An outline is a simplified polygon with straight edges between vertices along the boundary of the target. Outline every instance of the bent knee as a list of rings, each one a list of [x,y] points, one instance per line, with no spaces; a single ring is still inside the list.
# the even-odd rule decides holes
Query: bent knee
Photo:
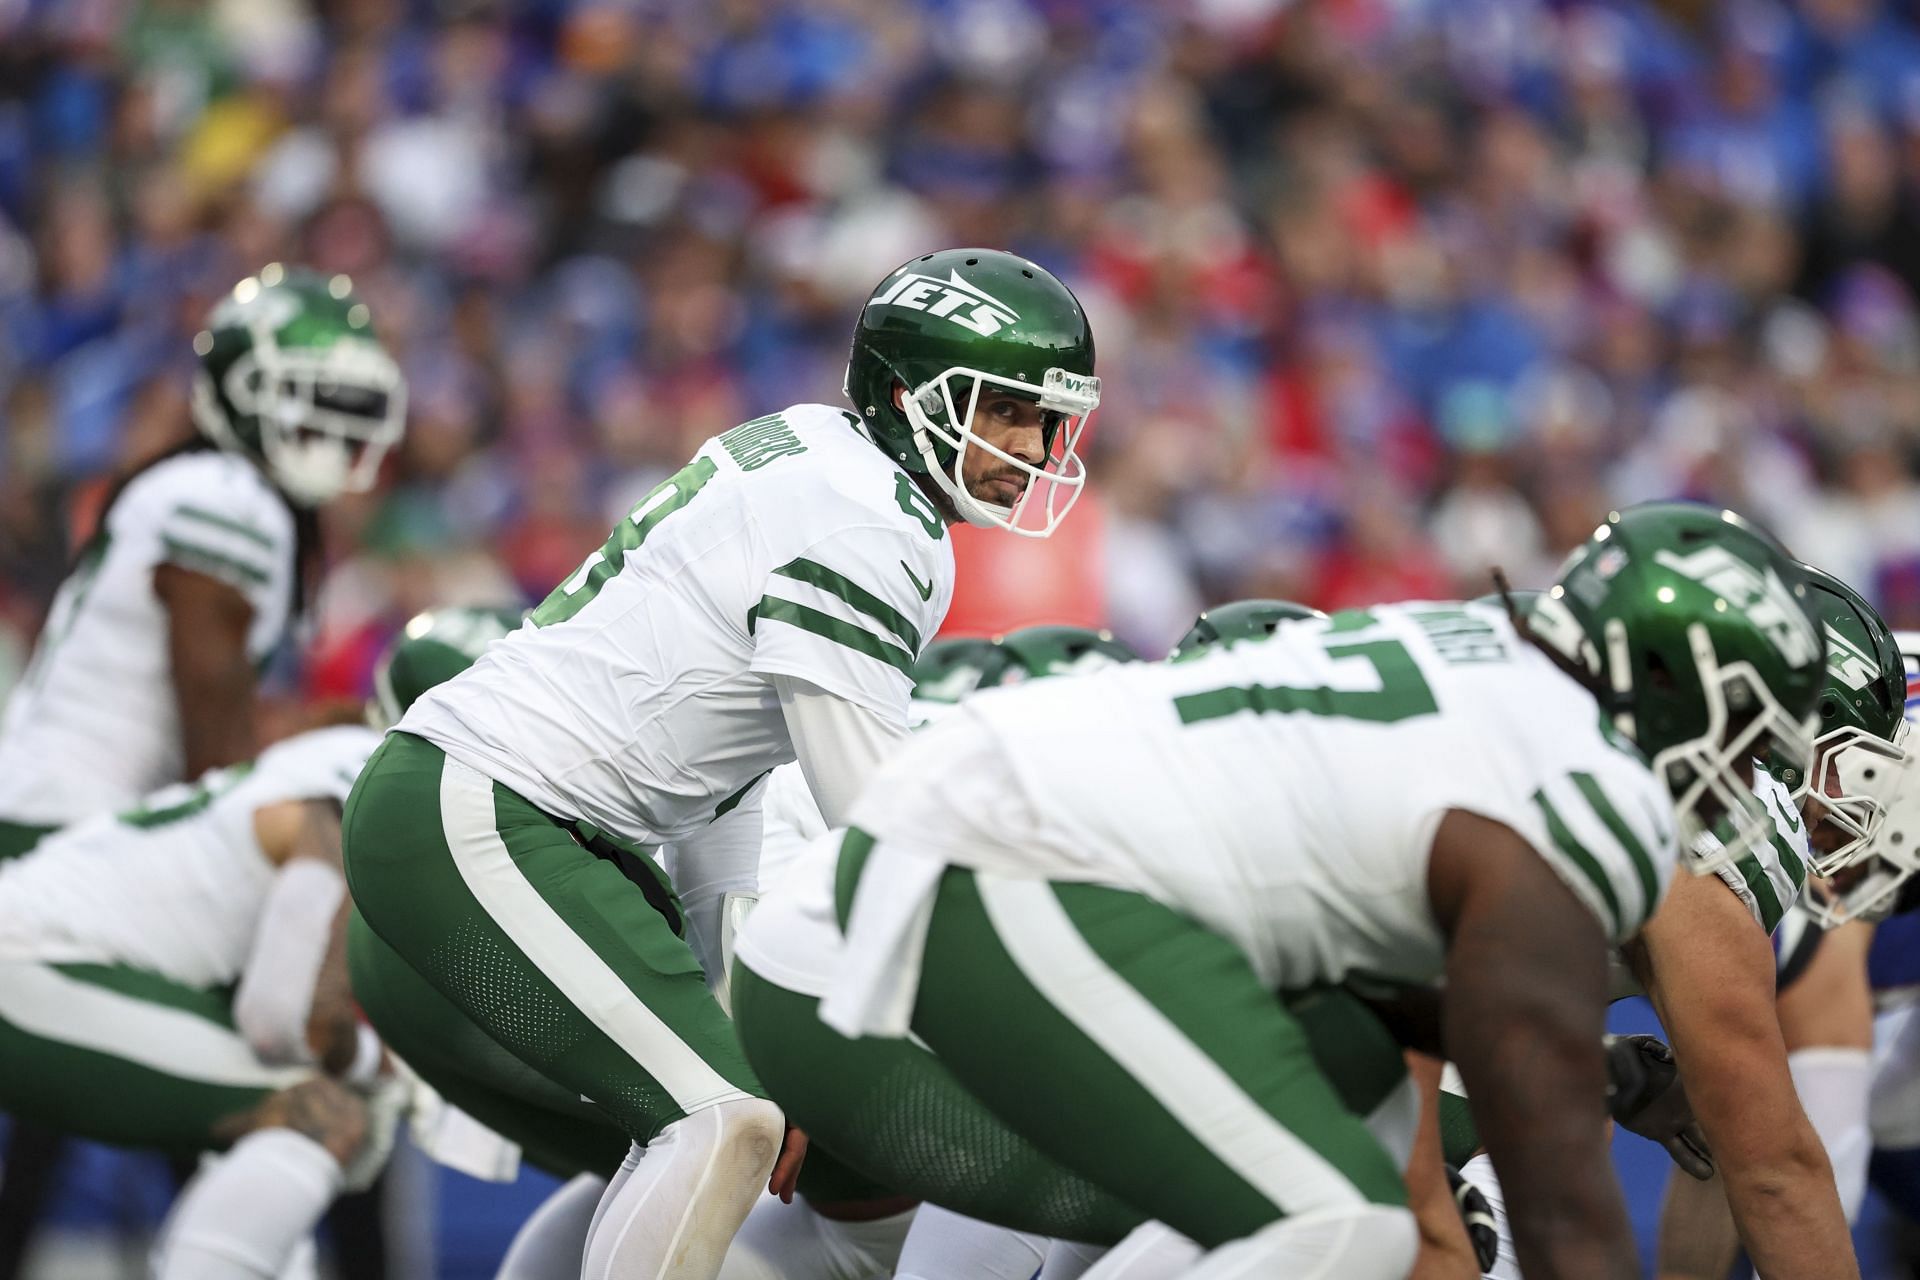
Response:
[[[725,1165],[757,1178],[767,1176],[780,1152],[786,1129],[784,1114],[777,1104],[762,1098],[738,1098],[712,1106],[669,1127],[668,1132],[683,1131],[703,1145],[710,1144],[715,1154]]]

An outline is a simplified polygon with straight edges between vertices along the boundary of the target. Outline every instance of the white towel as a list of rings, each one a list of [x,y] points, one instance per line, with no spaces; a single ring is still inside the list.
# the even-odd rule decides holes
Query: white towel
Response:
[[[876,846],[863,869],[848,919],[845,952],[834,982],[819,1010],[822,1022],[846,1037],[901,1038],[907,1034],[918,988],[925,942],[938,884],[948,864],[941,858],[882,844]]]

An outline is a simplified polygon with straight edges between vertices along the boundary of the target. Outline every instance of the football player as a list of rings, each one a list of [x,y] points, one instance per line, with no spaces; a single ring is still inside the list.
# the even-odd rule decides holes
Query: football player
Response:
[[[1634,968],[1653,975],[1663,1026],[1675,1043],[1684,1090],[1651,1130],[1616,1106],[1615,1115],[1637,1131],[1662,1139],[1693,1178],[1670,1180],[1661,1223],[1661,1274],[1717,1278],[1726,1273],[1741,1242],[1756,1235],[1759,1249],[1781,1260],[1779,1275],[1813,1274],[1814,1257],[1780,1235],[1750,1188],[1801,1175],[1803,1228],[1841,1242],[1865,1186],[1867,1086],[1864,1046],[1871,1043],[1871,1011],[1865,981],[1863,926],[1855,924],[1814,953],[1808,914],[1793,907],[1811,873],[1859,876],[1847,867],[1866,858],[1884,822],[1886,783],[1909,768],[1900,718],[1905,683],[1902,658],[1882,620],[1863,598],[1827,573],[1802,565],[1827,643],[1826,681],[1821,694],[1816,781],[1801,806],[1784,803],[1781,785],[1764,771],[1754,781],[1775,825],[1764,844],[1716,871],[1743,913],[1716,892],[1674,891],[1684,929],[1662,917],[1646,931]],[[1483,1155],[1467,1162],[1463,1170],[1499,1209],[1502,1191]],[[1488,1276],[1510,1280],[1520,1274],[1502,1220],[1501,1262]],[[1775,994],[1775,954],[1753,944],[1768,933],[1790,939],[1778,955],[1780,996]],[[1769,1116],[1770,1131],[1753,1132],[1742,1110],[1749,1098]],[[1738,1218],[1729,1214],[1729,1186],[1749,1191]],[[1450,1126],[1453,1144],[1472,1145],[1471,1125]],[[1672,1055],[1645,1065],[1658,1076],[1673,1074]],[[1803,970],[1811,975],[1804,991],[1795,980]],[[1714,1134],[1729,1135],[1723,1154]],[[1838,919],[1822,907],[1825,924]]]
[[[264,1280],[276,1276],[340,1190],[370,1184],[391,1144],[391,1117],[372,1118],[360,1094],[380,1081],[383,1049],[358,1018],[344,963],[345,886],[339,863],[339,808],[378,737],[363,726],[338,726],[297,734],[257,758],[157,792],[136,809],[83,822],[44,837],[31,852],[0,866],[0,1107],[28,1123],[117,1145],[184,1154],[233,1149],[187,1185],[154,1261],[161,1280]]]
[[[18,855],[48,831],[99,813],[127,809],[155,789],[252,757],[255,672],[289,634],[315,538],[314,510],[344,492],[366,489],[402,430],[405,392],[398,368],[374,336],[370,314],[345,276],[325,277],[272,264],[234,286],[197,337],[192,409],[200,437],[151,461],[117,485],[55,600],[28,667],[0,719],[0,858]]]
[[[922,1275],[926,1258],[938,1259],[944,1274],[986,1278],[1003,1274],[1026,1280],[1045,1257],[1047,1240],[953,1217],[933,1225],[941,1210],[915,1212],[916,1200],[874,1182],[815,1149],[802,1168],[796,1195],[790,1202],[764,1197],[754,1207],[727,1256],[720,1280],[856,1280],[869,1275]],[[1031,679],[1088,672],[1137,658],[1108,632],[1068,626],[1045,625],[1019,629],[993,641],[959,639],[935,643],[915,670],[915,719],[922,724],[942,717],[975,691]],[[760,880],[763,891],[776,885],[806,845],[829,830],[795,765],[785,765],[769,778]],[[762,953],[757,957],[762,977],[786,978],[804,999],[824,995],[805,977],[822,959],[808,956],[790,977],[778,957]],[[804,940],[830,956],[837,948],[837,930]],[[912,1229],[913,1252],[902,1257]]]
[[[1570,562],[1531,636],[1477,603],[1382,606],[1280,628],[1274,636],[1180,662],[985,693],[908,743],[863,793],[845,839],[821,841],[782,886],[843,923],[846,948],[819,1010],[761,996],[746,946],[734,1004],[749,1055],[792,1118],[838,1156],[898,1187],[918,1170],[912,1150],[973,1151],[942,1096],[889,1097],[885,1066],[909,1025],[968,1093],[1046,1158],[1211,1250],[1190,1275],[1308,1272],[1397,1279],[1416,1263],[1416,1233],[1395,1154],[1362,1119],[1383,1102],[1409,1125],[1414,1109],[1397,1040],[1374,1033],[1369,1072],[1318,1068],[1305,1031],[1325,985],[1364,975],[1376,985],[1445,989],[1445,1029],[1512,1197],[1521,1260],[1536,1276],[1636,1276],[1639,1268],[1591,1099],[1602,1093],[1606,944],[1627,941],[1651,915],[1681,848],[1701,871],[1744,852],[1770,828],[1749,787],[1757,753],[1805,776],[1824,650],[1798,568],[1773,542],[1729,512],[1655,504],[1615,515]],[[969,1186],[949,1183],[945,1204],[977,1213]],[[1716,824],[1732,843],[1709,856],[1695,842]],[[780,921],[763,901],[743,943]],[[1021,1211],[1068,1215],[1081,1206],[1027,1202]]]
[[[577,1275],[593,1210],[630,1144],[610,1117],[537,1076],[495,1044],[356,918],[350,926],[349,951],[355,990],[371,1018],[396,1029],[394,1049],[427,1085],[497,1131],[533,1163],[569,1180],[522,1225],[499,1272],[500,1280],[549,1280]],[[518,616],[442,609],[415,619],[376,669],[374,718],[382,727],[396,723],[422,693],[471,665],[488,643],[514,629]],[[991,640],[933,640],[914,667],[916,722],[981,685],[997,682],[1008,665],[1007,655]],[[912,1212],[910,1203],[899,1221],[864,1201],[835,1223],[824,1219],[788,1223],[783,1244],[797,1250],[808,1246],[799,1236],[811,1227],[815,1252],[864,1258],[875,1249],[895,1258]],[[764,800],[766,835],[761,868],[772,877],[785,865],[787,850],[805,842],[795,828],[823,822],[797,764],[787,764],[770,775]],[[830,1162],[823,1158],[804,1165],[803,1187],[824,1185]],[[756,1208],[805,1209],[763,1196]],[[714,969],[709,981],[724,998],[723,969]]]
[[[1808,567],[1811,598],[1821,616],[1828,644],[1828,679],[1821,697],[1816,779],[1801,812],[1779,809],[1776,847],[1791,851],[1802,836],[1810,847],[1804,871],[1783,853],[1762,876],[1750,865],[1731,886],[1764,929],[1776,933],[1778,1044],[1733,1064],[1764,1091],[1778,1091],[1783,1072],[1831,1168],[1831,1183],[1843,1217],[1850,1224],[1864,1199],[1871,1143],[1867,1126],[1874,1016],[1866,969],[1872,926],[1812,891],[1813,911],[1792,907],[1782,916],[1770,910],[1773,899],[1744,890],[1786,875],[1796,900],[1807,877],[1842,877],[1850,884],[1869,874],[1887,811],[1878,782],[1906,774],[1904,659],[1884,621],[1863,597],[1830,574]],[[1753,1205],[1744,1219],[1729,1220],[1721,1179],[1741,1176],[1722,1162],[1722,1175],[1710,1183],[1672,1180],[1662,1218],[1660,1263],[1663,1274],[1719,1278],[1731,1267],[1740,1238],[1767,1225],[1753,1222]],[[1741,1038],[1722,1043],[1712,1025],[1702,1025],[1692,1039],[1740,1051]],[[1683,1072],[1698,1110],[1702,1069],[1682,1059]],[[1723,971],[1720,979],[1765,986],[1759,972],[1745,968]],[[1737,1146],[1738,1158],[1751,1162],[1756,1140]]]
[[[403,428],[405,389],[399,370],[375,336],[369,311],[343,274],[328,277],[272,264],[234,286],[197,337],[191,414],[200,434],[117,482],[53,604],[29,665],[0,716],[0,861],[23,853],[49,831],[99,814],[129,809],[153,790],[253,757],[256,673],[292,632],[318,549],[317,509],[341,493],[368,488]],[[56,1135],[18,1124],[9,1135],[0,1194],[0,1275],[13,1274],[26,1248],[58,1154]]]
[[[1065,517],[1085,481],[1076,444],[1098,399],[1092,334],[1078,300],[1043,268],[1002,251],[963,249],[928,254],[896,269],[868,298],[855,329],[845,385],[851,408],[798,404],[725,431],[633,509],[602,546],[473,667],[420,697],[370,761],[345,815],[346,864],[357,908],[374,935],[534,1077],[612,1117],[633,1145],[604,1197],[586,1249],[588,1272],[709,1277],[782,1149],[784,1123],[746,1062],[694,955],[714,952],[724,893],[684,916],[648,850],[671,844],[679,870],[704,886],[751,885],[760,847],[762,775],[797,757],[826,818],[841,823],[863,779],[906,738],[913,657],[940,626],[953,586],[948,524],[961,521],[1044,537]],[[778,1169],[784,1186],[801,1151],[795,1139]]]

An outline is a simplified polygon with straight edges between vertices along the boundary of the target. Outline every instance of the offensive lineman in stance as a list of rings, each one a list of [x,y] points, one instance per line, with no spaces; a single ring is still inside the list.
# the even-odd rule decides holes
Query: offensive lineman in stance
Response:
[[[256,759],[156,793],[138,809],[77,824],[45,837],[32,852],[0,866],[0,1106],[27,1122],[109,1143],[182,1155],[233,1148],[192,1181],[176,1204],[154,1264],[158,1280],[273,1280],[342,1187],[369,1184],[391,1143],[391,1118],[380,1124],[355,1089],[373,1087],[382,1065],[381,1045],[358,1018],[345,972],[342,928],[346,890],[339,867],[339,808],[378,737],[362,726],[309,731],[274,745]]]
[[[847,942],[816,1020],[789,1002],[758,1002],[750,975],[734,994],[747,1051],[791,1116],[832,1153],[886,1182],[895,1153],[876,1134],[940,1122],[870,1074],[874,1040],[913,1032],[977,1101],[1059,1166],[1211,1250],[1190,1276],[1318,1274],[1398,1280],[1415,1264],[1417,1235],[1395,1159],[1309,1052],[1300,1016],[1272,995],[1355,979],[1418,990],[1445,980],[1444,1039],[1475,1097],[1476,1117],[1509,1184],[1521,1259],[1533,1277],[1625,1277],[1639,1273],[1599,1119],[1607,944],[1628,940],[1652,914],[1678,853],[1715,821],[1734,829],[1733,857],[1768,828],[1747,781],[1756,754],[1805,772],[1824,653],[1796,565],[1738,516],[1687,506],[1648,506],[1613,517],[1566,567],[1546,633],[1530,644],[1500,611],[1477,605],[1414,604],[1345,613],[1163,667],[1136,666],[979,696],[908,744],[863,794],[848,835],[817,844],[786,884],[843,925]],[[780,916],[763,903],[742,937],[745,974],[760,948],[778,949]],[[1391,1038],[1378,1051],[1382,1096],[1404,1072]]]
[[[378,751],[356,787],[345,818],[346,863],[356,905],[372,933],[532,1074],[610,1115],[633,1145],[603,1197],[587,1241],[586,1275],[710,1277],[782,1147],[783,1118],[752,1073],[694,955],[715,953],[726,889],[752,892],[760,842],[760,778],[797,757],[828,820],[842,823],[861,783],[905,739],[912,660],[943,619],[954,573],[946,525],[957,520],[1043,537],[1064,517],[1085,479],[1074,445],[1098,399],[1091,331],[1073,294],[1038,266],[996,250],[951,250],[918,258],[891,273],[867,301],[855,331],[845,387],[854,410],[800,404],[724,432],[642,502],[586,562],[472,668],[422,696]],[[685,915],[647,851],[666,843],[714,907]],[[775,1181],[788,1182],[803,1139],[793,1139]]]

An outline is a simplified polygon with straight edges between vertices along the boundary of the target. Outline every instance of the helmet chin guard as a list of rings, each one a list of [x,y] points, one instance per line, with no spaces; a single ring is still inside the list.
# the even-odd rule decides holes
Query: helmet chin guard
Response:
[[[1821,926],[1829,928],[1848,921],[1882,919],[1892,910],[1899,892],[1920,868],[1920,758],[1909,722],[1900,724],[1891,745],[1901,753],[1897,761],[1842,748],[1831,754],[1838,791],[1872,800],[1878,812],[1870,837],[1834,873],[1842,882],[1828,883],[1810,880],[1802,901]]]

